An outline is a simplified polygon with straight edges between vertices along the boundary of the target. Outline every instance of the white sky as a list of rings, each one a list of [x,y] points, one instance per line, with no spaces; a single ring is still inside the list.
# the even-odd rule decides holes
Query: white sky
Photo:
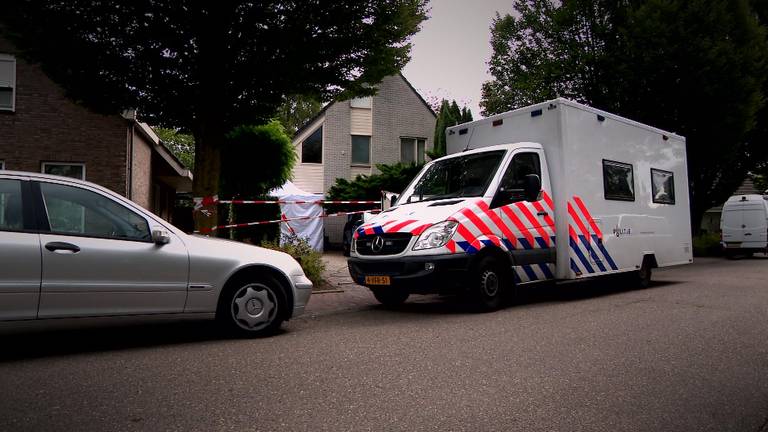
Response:
[[[412,59],[403,70],[403,74],[420,93],[431,103],[433,99],[456,99],[460,106],[468,105],[475,119],[480,118],[479,102],[481,97],[481,84],[491,78],[487,72],[487,63],[491,55],[490,38],[490,25],[497,11],[503,15],[513,12],[513,0],[430,0],[430,18],[422,24],[422,30],[412,38],[413,48],[411,54]]]

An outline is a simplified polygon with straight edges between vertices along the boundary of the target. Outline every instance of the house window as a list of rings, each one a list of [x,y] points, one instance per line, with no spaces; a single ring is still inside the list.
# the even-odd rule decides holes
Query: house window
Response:
[[[42,165],[42,173],[67,177],[81,180],[85,180],[85,164],[79,163],[44,162]]]
[[[302,148],[301,163],[322,163],[322,151],[323,127],[320,126],[302,142]]]
[[[350,100],[350,107],[355,108],[365,108],[370,109],[372,106],[372,97],[368,96],[370,97],[365,97],[355,98]]]
[[[351,163],[354,165],[370,165],[370,148],[371,138],[370,136],[356,135],[352,135],[351,140],[352,147],[351,154]]]
[[[0,54],[0,111],[15,111],[15,90],[16,84],[15,80],[16,68],[16,61],[14,56],[4,54]]]
[[[675,205],[674,182],[673,173],[657,169],[651,168],[652,188],[652,199],[654,203],[667,204]]]
[[[405,163],[423,163],[425,160],[425,150],[426,140],[422,138],[401,138],[401,161]]]
[[[607,160],[603,160],[603,174],[605,199],[610,200],[631,201],[635,201],[633,172],[633,168],[631,164]]]

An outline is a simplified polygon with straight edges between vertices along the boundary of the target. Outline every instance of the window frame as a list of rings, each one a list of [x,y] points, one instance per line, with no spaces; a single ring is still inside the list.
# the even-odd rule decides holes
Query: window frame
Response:
[[[410,136],[400,136],[400,162],[404,163],[408,163],[421,164],[426,162],[427,138]],[[412,162],[407,162],[402,159],[403,148],[403,140],[412,140],[414,150],[413,151],[413,157],[414,157]],[[421,154],[421,160],[419,160],[419,141],[424,141],[424,150]]]
[[[118,241],[126,241],[153,244],[152,235],[152,229],[153,223],[157,224],[156,222],[145,215],[114,199],[108,195],[97,190],[79,185],[63,182],[34,180],[34,186],[39,215],[39,230],[40,234],[74,237],[100,239]],[[41,186],[44,184],[49,184],[66,187],[70,187],[84,191],[93,193],[105,199],[139,217],[147,224],[147,228],[150,235],[148,239],[126,238],[106,236],[102,236],[91,234],[56,231],[51,227],[46,200]]]
[[[604,200],[631,202],[636,202],[636,188],[634,176],[634,168],[632,164],[608,159],[602,159],[602,175],[604,190]],[[611,164],[618,167],[629,168],[632,179],[632,198],[610,194],[609,195],[607,178],[605,174],[606,164]]]
[[[82,167],[82,178],[77,178],[65,176],[62,177],[72,178],[72,179],[85,181],[87,177],[86,176],[86,164],[79,162],[65,162],[49,161],[41,162],[41,173],[48,175],[56,175],[54,174],[50,174],[45,171],[46,166],[78,166]]]
[[[10,83],[11,85],[7,87],[3,86],[1,88],[7,88],[11,90],[11,107],[9,108],[0,106],[0,112],[15,113],[15,101],[17,84],[16,79],[16,74],[17,64],[16,57],[12,55],[8,54],[0,53],[0,62],[8,62],[12,64],[11,70]]]
[[[368,109],[372,109],[372,96],[364,96],[350,99],[350,108]]]
[[[324,142],[324,124],[320,124],[317,128],[313,129],[301,142],[301,152],[299,156],[301,165],[302,164],[322,165],[324,157],[323,158]],[[315,134],[319,129],[320,133],[320,157],[319,162],[304,162],[304,146],[306,141]]]
[[[372,145],[372,136],[368,135],[351,134],[350,161],[350,166],[363,167],[370,167],[371,165],[372,153],[371,155]],[[354,147],[353,142],[355,137],[359,137],[368,138],[368,162],[355,162],[353,159],[354,151]]]
[[[651,176],[651,194],[652,202],[658,204],[672,205],[676,205],[676,200],[674,187],[674,173],[670,171],[662,170],[663,169],[650,168]],[[672,189],[671,192],[671,200],[665,201],[661,200],[657,201],[656,196],[655,186],[654,179],[654,172],[656,172],[670,175]]]

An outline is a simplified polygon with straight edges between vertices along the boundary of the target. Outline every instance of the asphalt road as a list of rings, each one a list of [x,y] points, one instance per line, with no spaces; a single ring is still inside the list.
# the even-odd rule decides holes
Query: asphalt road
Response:
[[[728,260],[700,259],[694,265],[657,272],[653,288],[629,291],[620,281],[540,287],[526,291],[520,303],[491,314],[469,314],[455,300],[427,297],[392,312],[372,304],[290,321],[277,337],[252,340],[221,340],[205,322],[174,322],[49,331],[6,329],[0,336],[0,431],[43,430],[340,430],[703,431],[763,431],[768,417],[768,259]]]

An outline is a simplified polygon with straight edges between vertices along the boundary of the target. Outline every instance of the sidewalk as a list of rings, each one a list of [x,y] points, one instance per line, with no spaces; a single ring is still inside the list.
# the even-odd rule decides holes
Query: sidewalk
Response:
[[[346,257],[339,251],[331,251],[323,253],[323,259],[326,265],[325,278],[328,284],[323,290],[314,291],[306,309],[306,316],[317,316],[349,310],[354,310],[379,304],[368,289],[354,283],[348,273]]]

